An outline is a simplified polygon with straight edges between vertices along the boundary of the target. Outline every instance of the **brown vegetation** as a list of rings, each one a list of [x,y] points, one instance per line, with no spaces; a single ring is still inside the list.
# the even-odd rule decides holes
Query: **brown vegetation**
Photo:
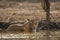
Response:
[[[3,6],[5,7],[3,10],[3,7],[0,7],[0,22],[9,22],[9,18],[11,18],[15,20],[20,20],[23,19],[24,20],[29,18],[29,19],[35,19],[38,18],[41,21],[41,20],[45,20],[46,19],[46,13],[43,10],[41,5],[41,3],[19,3],[19,2],[10,2],[7,4],[5,0],[4,5],[3,2],[1,2]],[[59,2],[53,3],[51,2],[51,10],[50,10],[50,21],[53,21],[53,22],[59,22],[60,21],[60,15],[59,15],[60,6],[59,5],[60,5],[60,3]],[[14,3],[17,3],[18,5],[15,5]],[[11,5],[13,5],[12,7]],[[10,4],[12,4],[10,5]],[[1,5],[1,4],[0,5]],[[56,5],[57,5],[57,6]],[[6,6],[6,7],[5,6]],[[14,18],[15,18],[15,19]],[[13,22],[13,21],[12,21]]]

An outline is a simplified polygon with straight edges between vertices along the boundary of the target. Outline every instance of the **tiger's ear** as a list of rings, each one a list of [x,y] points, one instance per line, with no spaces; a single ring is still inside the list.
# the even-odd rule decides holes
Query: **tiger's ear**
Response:
[[[30,21],[30,19],[26,19],[29,21]]]

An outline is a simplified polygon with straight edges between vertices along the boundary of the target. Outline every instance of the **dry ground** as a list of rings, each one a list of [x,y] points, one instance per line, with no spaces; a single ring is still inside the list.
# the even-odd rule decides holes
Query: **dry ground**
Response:
[[[16,32],[1,32],[0,35],[0,39],[3,40],[60,40],[60,31],[49,31],[49,36],[47,36],[47,31],[42,31],[35,33],[28,34],[24,33],[23,34],[15,31]]]
[[[7,2],[9,3],[5,2],[0,2],[1,3],[0,6],[0,13],[1,17],[0,15],[0,21],[8,22],[11,17],[13,20],[15,19],[19,20],[22,19],[27,19],[28,18],[33,19],[37,18],[41,20],[45,20],[46,15],[44,14],[46,14],[42,8],[41,3],[25,3],[13,2]],[[58,2],[52,3],[51,1],[51,9],[50,13],[51,17],[50,15],[51,19],[51,21],[58,22],[60,21],[60,14],[59,16],[60,10],[60,3]],[[2,6],[2,7],[1,8],[1,6]],[[13,18],[14,18],[14,19],[13,19]]]

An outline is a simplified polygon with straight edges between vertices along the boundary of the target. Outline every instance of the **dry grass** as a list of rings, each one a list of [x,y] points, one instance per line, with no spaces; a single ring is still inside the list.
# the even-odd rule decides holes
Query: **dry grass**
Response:
[[[41,4],[42,3],[21,3],[17,2],[19,3],[15,2],[17,3],[13,2],[11,2],[7,4],[2,5],[5,6],[7,5],[7,7],[3,9],[4,8],[0,8],[0,13],[1,17],[0,15],[0,21],[10,21],[7,19],[14,17],[12,18],[23,19],[28,19],[26,18],[35,19],[37,16],[40,20],[44,20],[46,16],[45,14],[46,14],[43,10]],[[51,16],[51,21],[58,21],[56,22],[60,21],[60,17],[59,12],[60,14],[59,10],[60,12],[60,3],[58,2],[54,2],[56,3],[51,3],[51,12],[50,10]],[[17,4],[19,5],[14,5]],[[6,3],[6,2],[5,1],[5,3]],[[14,3],[14,4],[13,5],[13,3]],[[10,6],[10,4],[11,4],[11,5]],[[1,6],[1,5],[0,4],[0,6]],[[14,6],[11,6],[12,5]]]
[[[46,15],[45,15],[46,13],[43,10],[41,5],[41,3],[19,3],[18,1],[17,5],[15,5],[15,2],[8,2],[8,4],[6,2],[5,3],[4,2],[0,2],[0,6],[2,5],[2,6],[4,6],[4,7],[0,7],[0,21],[3,21],[3,22],[9,22],[9,20],[11,17],[12,19],[20,20],[20,19],[27,19],[27,18],[34,19],[38,17],[38,19],[40,19],[40,20],[45,20],[45,17]],[[51,3],[51,10],[50,13],[51,13],[51,21],[54,21],[54,22],[60,22],[60,3],[59,2],[56,2],[56,3]],[[55,34],[55,32],[54,31],[52,35],[55,35],[51,38],[51,40],[59,40],[60,39],[60,36],[59,37],[57,36],[58,34]],[[41,40],[44,40],[45,39],[45,36],[40,38]],[[2,39],[2,40],[5,40],[5,39]],[[16,40],[16,39],[13,39],[13,40]],[[58,33],[57,31],[56,33]],[[6,40],[8,40],[7,38]],[[12,6],[12,5],[14,5]],[[4,4],[3,3],[4,3]],[[13,4],[12,4],[13,3]],[[40,33],[41,33],[41,32]],[[45,32],[44,32],[45,33]],[[23,39],[22,40],[23,40]],[[27,40],[28,40],[28,39]]]

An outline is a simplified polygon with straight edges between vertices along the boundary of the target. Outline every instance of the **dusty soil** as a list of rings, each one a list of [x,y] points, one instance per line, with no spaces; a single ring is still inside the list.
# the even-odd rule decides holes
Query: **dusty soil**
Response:
[[[1,40],[45,40],[43,39],[47,40],[60,40],[60,31],[56,30],[58,31],[51,30],[53,31],[49,31],[49,36],[47,33],[48,31],[42,31],[35,33],[30,33],[32,34],[28,33],[30,34],[25,33],[21,33],[14,31],[16,32],[1,32],[0,35]],[[47,35],[48,35],[48,36],[47,37]],[[50,39],[48,39],[48,38],[49,38]]]

